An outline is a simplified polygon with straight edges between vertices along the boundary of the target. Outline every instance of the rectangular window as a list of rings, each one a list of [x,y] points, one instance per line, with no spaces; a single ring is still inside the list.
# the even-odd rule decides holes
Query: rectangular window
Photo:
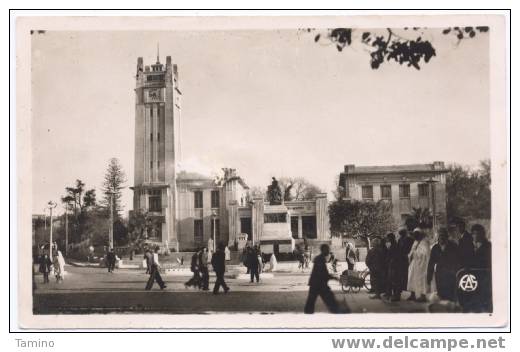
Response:
[[[220,199],[220,195],[218,190],[212,190],[211,193],[211,207],[214,208],[219,208]]]
[[[158,133],[157,137],[157,141],[160,142],[160,133]]]
[[[149,197],[149,211],[154,212],[160,212],[162,211],[161,206],[161,197],[153,196],[154,197]]]
[[[419,197],[429,197],[429,184],[420,184],[419,183],[418,188]]]
[[[409,199],[410,197],[410,185],[408,184],[403,184],[399,185],[399,197],[403,199]]]
[[[159,190],[150,190],[148,191],[149,197],[148,196],[149,206],[149,211],[152,212],[161,212],[162,210],[161,195],[161,191]]]
[[[367,186],[362,186],[362,199],[367,200],[372,200],[373,198],[373,186],[371,185],[365,185]]]
[[[154,134],[150,133],[150,141],[154,142],[153,141],[153,135]]]
[[[150,167],[152,170],[153,166],[153,161],[150,161]]]
[[[197,219],[195,220],[194,221],[194,239],[195,243],[199,245],[203,243],[203,237],[204,239],[203,230],[203,220],[201,219]]]
[[[382,185],[380,186],[381,194],[381,199],[391,200],[392,197],[391,192],[391,185]]]
[[[150,117],[153,117],[153,108],[150,108]]]
[[[196,209],[200,209],[203,208],[203,192],[201,191],[195,191],[194,194],[194,206]]]

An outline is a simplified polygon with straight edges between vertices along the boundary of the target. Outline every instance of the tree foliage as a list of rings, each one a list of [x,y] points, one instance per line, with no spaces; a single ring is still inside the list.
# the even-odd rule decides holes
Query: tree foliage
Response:
[[[125,188],[126,176],[118,159],[113,157],[109,162],[104,179],[102,189],[104,195],[103,197],[102,204],[108,212],[110,209],[111,199],[114,212],[114,218],[121,218],[121,214],[124,209],[121,203],[122,191]]]
[[[284,200],[284,201],[303,200],[314,199],[317,194],[322,192],[320,188],[302,177],[283,177],[279,179],[279,184],[281,188]]]
[[[141,248],[148,239],[153,231],[158,229],[159,226],[161,226],[160,222],[156,220],[148,214],[148,212],[139,210],[131,212],[128,223],[127,232],[128,241],[126,242],[131,246],[137,248]]]
[[[433,226],[433,216],[431,211],[427,208],[417,208],[413,207],[410,215],[406,218],[405,223],[406,226],[409,231],[413,231],[414,229],[418,227],[422,229],[431,229]]]
[[[459,218],[490,219],[491,215],[491,169],[490,160],[484,160],[480,162],[478,169],[474,170],[457,164],[453,164],[448,166],[449,173],[447,175],[446,184],[448,221],[453,222]]]
[[[65,188],[66,194],[60,198],[67,211],[72,210],[72,214],[69,217],[69,230],[70,242],[77,242],[81,240],[86,229],[90,212],[96,209],[97,205],[95,189],[85,190],[85,183],[79,179],[77,179],[74,185]]]
[[[377,236],[381,236],[390,231],[395,230],[395,225],[392,213],[392,207],[390,203],[384,201],[372,202],[353,200],[343,200],[339,199],[330,203],[329,208],[329,217],[331,234],[334,236],[345,237],[354,237],[371,238]]]
[[[383,30],[367,30],[348,28],[337,28],[329,29],[324,33],[317,33],[314,38],[315,42],[327,42],[333,44],[340,53],[356,41],[369,51],[370,59],[370,65],[372,69],[378,69],[384,62],[392,61],[420,70],[422,64],[427,63],[436,55],[436,51],[433,45],[429,40],[425,39],[425,28],[416,27],[410,28],[406,27],[400,30],[396,29],[387,28]],[[483,26],[467,27],[452,27],[443,29],[441,33],[446,36],[454,35],[458,41],[474,38],[479,33],[485,33],[489,31],[488,27]],[[308,28],[306,32],[313,32],[315,29]]]
[[[273,183],[269,185],[265,193],[258,187],[251,189],[252,195],[255,196],[264,195],[269,202],[274,201],[272,204],[281,204],[282,198],[284,202],[288,201],[307,200],[314,199],[318,193],[322,193],[322,191],[319,187],[302,177],[283,177],[279,179],[273,178]]]

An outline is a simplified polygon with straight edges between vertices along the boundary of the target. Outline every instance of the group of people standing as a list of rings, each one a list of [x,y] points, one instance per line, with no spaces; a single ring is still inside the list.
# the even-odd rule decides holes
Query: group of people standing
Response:
[[[471,227],[471,233],[466,232],[466,222],[460,221],[457,226],[459,242],[451,240],[447,229],[442,227],[437,230],[437,242],[432,246],[423,229],[417,228],[410,234],[407,229],[403,228],[398,231],[397,238],[393,233],[389,233],[382,239],[378,238],[372,239],[372,247],[369,251],[366,258],[366,264],[370,271],[373,294],[370,298],[375,299],[387,299],[394,302],[401,300],[401,292],[406,291],[411,292],[406,300],[421,302],[427,302],[426,294],[436,293],[440,300],[456,301],[457,279],[457,273],[460,269],[475,270],[491,270],[491,245],[486,236],[485,228],[481,224],[476,224]]]
[[[64,269],[65,261],[61,251],[59,250],[56,242],[54,242],[51,247],[51,255],[49,255],[49,250],[45,249],[45,245],[40,247],[40,252],[38,260],[39,267],[39,271],[43,276],[43,283],[45,284],[49,283],[49,276],[51,272],[53,272],[57,283],[62,282],[65,271]]]

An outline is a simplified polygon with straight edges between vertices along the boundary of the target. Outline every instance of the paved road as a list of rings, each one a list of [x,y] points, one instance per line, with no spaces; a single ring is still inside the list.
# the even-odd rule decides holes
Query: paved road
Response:
[[[246,312],[266,314],[280,312],[302,312],[306,300],[308,273],[275,274],[273,278],[263,278],[259,284],[243,279],[230,278],[226,280],[232,290],[227,294],[214,295],[210,292],[204,292],[193,289],[185,289],[183,284],[188,278],[173,274],[162,276],[168,286],[163,292],[156,285],[152,291],[145,291],[144,287],[148,276],[141,271],[135,270],[118,270],[112,274],[101,268],[81,268],[66,266],[67,274],[63,283],[54,282],[44,285],[40,275],[35,276],[37,288],[34,294],[34,312],[38,314],[53,314],[58,313],[71,314],[125,312],[147,312],[177,314],[204,314],[214,312]],[[425,312],[428,307],[424,304],[409,302],[390,303],[369,299],[367,291],[351,294],[344,294],[337,282],[331,281],[330,285],[340,303],[348,305],[353,313],[370,312]],[[316,312],[327,312],[326,308],[319,299],[316,308]],[[210,277],[210,285],[213,286],[214,276]]]

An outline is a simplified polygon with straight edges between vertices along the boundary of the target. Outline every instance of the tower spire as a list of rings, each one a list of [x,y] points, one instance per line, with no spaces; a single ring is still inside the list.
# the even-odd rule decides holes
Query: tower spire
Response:
[[[157,62],[155,63],[159,64],[160,62],[159,55],[160,57],[159,52],[159,43],[157,43]]]

